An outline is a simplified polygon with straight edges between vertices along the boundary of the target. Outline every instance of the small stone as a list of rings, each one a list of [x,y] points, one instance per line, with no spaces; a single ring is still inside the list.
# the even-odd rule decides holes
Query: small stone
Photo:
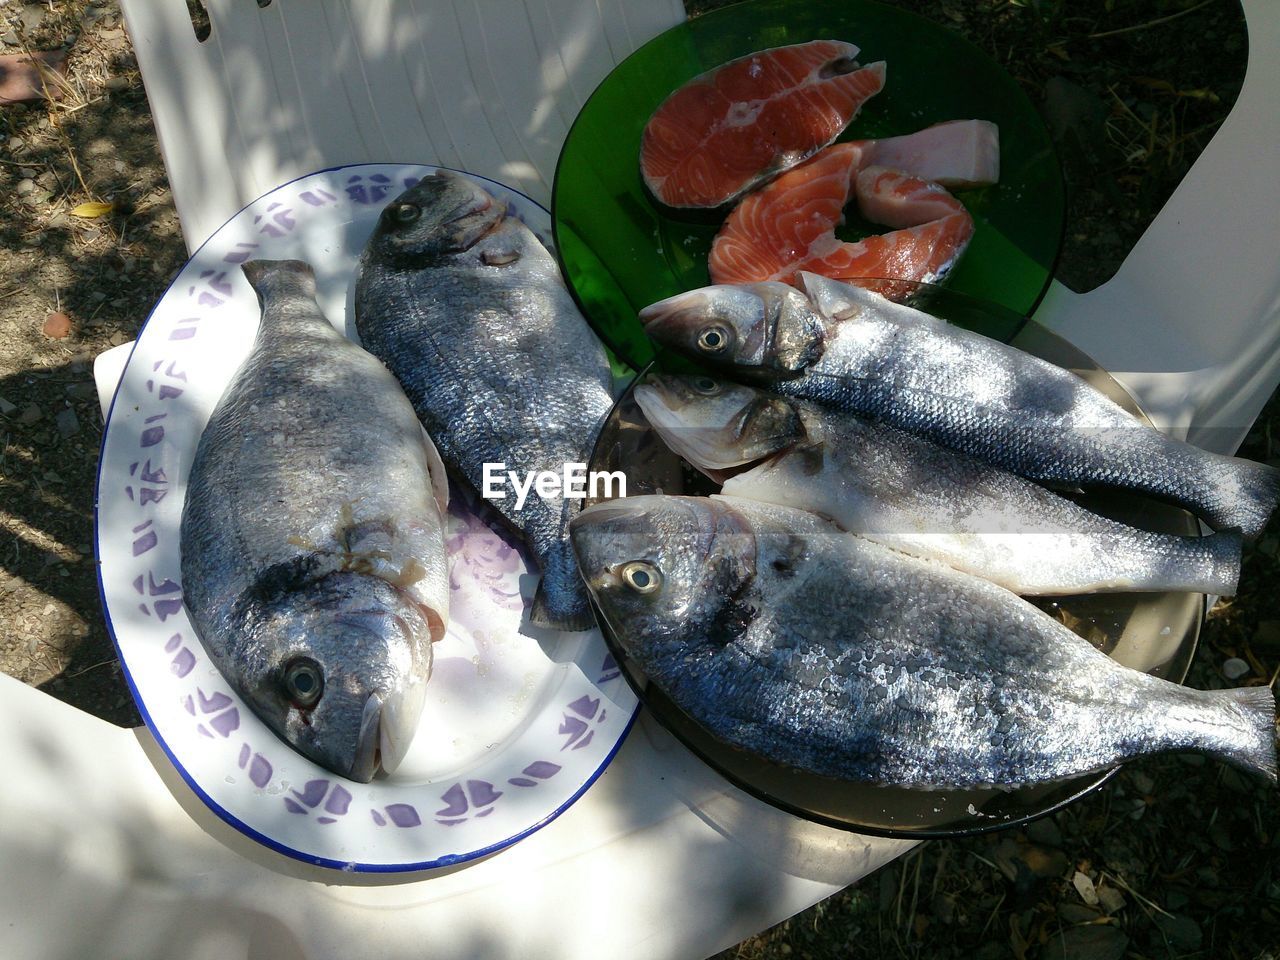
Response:
[[[65,482],[60,475],[53,471],[44,471],[43,478],[46,482],[56,484],[62,484]],[[59,562],[56,555],[52,555],[46,559],[46,566]]]
[[[68,407],[58,412],[55,418],[55,424],[60,434],[65,438],[69,438],[80,432],[80,425],[74,409]]]
[[[1116,913],[1126,905],[1125,899],[1118,889],[1104,884],[1096,888],[1100,904],[1107,914]]]
[[[1171,917],[1160,915],[1156,917],[1156,924],[1167,939],[1170,946],[1179,952],[1199,950],[1202,942],[1202,933],[1199,926],[1192,920],[1186,917],[1176,915]]]
[[[36,178],[38,172],[35,168],[27,167],[21,167],[19,170],[20,177],[32,180]]]
[[[18,407],[3,397],[0,397],[0,413],[6,416],[10,416],[17,411]]]
[[[117,331],[111,335],[109,341],[114,346],[118,346],[129,341],[129,336],[121,331]]]
[[[1051,938],[1045,949],[1040,955],[1048,960],[1121,960],[1127,950],[1129,939],[1121,929],[1107,924],[1091,924],[1067,928],[1056,938]]]
[[[66,385],[65,390],[68,395],[75,399],[90,399],[97,396],[97,387],[95,383],[86,381],[82,381]]]
[[[128,78],[120,76],[112,76],[106,80],[104,85],[106,89],[112,92],[120,92],[126,90],[130,87],[130,82]]]
[[[54,339],[65,339],[72,331],[72,321],[66,313],[58,311],[51,313],[46,317],[42,328],[45,336]]]
[[[1233,657],[1226,660],[1221,667],[1221,672],[1225,679],[1232,681],[1237,680],[1249,673],[1251,668],[1247,662],[1239,658]]]
[[[41,408],[36,404],[30,402],[23,410],[18,419],[19,423],[25,425],[31,425],[39,421],[43,415]]]
[[[90,300],[96,303],[102,302],[106,300],[106,294],[100,291],[92,291],[89,295]]]
[[[1080,871],[1076,871],[1072,879],[1072,883],[1084,902],[1091,906],[1099,905],[1099,899],[1093,880],[1087,875]]]
[[[24,178],[19,181],[15,188],[16,195],[25,196],[31,193],[36,189],[36,185],[33,179],[29,178]]]
[[[1025,829],[1026,834],[1029,839],[1039,844],[1049,846],[1058,847],[1062,845],[1062,838],[1060,829],[1052,817],[1045,817],[1029,823]]]

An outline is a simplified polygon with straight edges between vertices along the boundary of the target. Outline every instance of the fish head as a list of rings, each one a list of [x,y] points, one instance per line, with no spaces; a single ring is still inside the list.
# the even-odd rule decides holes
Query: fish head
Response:
[[[382,579],[336,572],[301,590],[291,591],[256,620],[235,674],[240,694],[276,734],[305,756],[329,770],[354,781],[369,782],[380,767],[389,774],[400,764],[418,727],[432,663],[432,635],[439,632],[435,618]]]
[[[467,250],[505,218],[506,207],[472,180],[450,171],[441,170],[424,178],[401,194],[384,208],[366,249],[366,255],[391,260],[433,258]]]
[[[606,624],[628,655],[643,665],[656,659],[677,660],[690,656],[713,655],[747,629],[753,615],[744,597],[755,573],[755,543],[751,528],[739,514],[718,501],[707,498],[640,496],[595,504],[570,521],[570,534],[581,573]]]
[[[641,310],[639,316],[647,334],[657,342],[691,358],[727,371],[765,381],[797,377],[821,355],[827,323],[801,292],[784,283],[769,281],[742,285],[711,285],[667,298]]]
[[[751,387],[699,375],[691,376],[654,373],[635,388],[635,398],[650,423],[670,448],[714,479],[723,482],[723,471],[756,462],[792,446],[804,438],[805,432],[798,412],[790,401]]]

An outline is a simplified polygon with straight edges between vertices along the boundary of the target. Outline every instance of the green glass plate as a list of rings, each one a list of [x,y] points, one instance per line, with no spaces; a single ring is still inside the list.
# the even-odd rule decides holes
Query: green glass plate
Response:
[[[1048,133],[1032,104],[1009,75],[979,49],[951,31],[911,13],[872,0],[749,0],[683,23],[648,42],[617,67],[592,94],[569,133],[556,170],[552,208],[554,231],[569,285],[598,332],[621,357],[638,369],[655,355],[636,318],[637,310],[659,299],[708,284],[707,255],[722,218],[663,210],[646,194],[638,164],[641,132],[656,107],[676,88],[704,71],[757,50],[825,38],[846,40],[860,46],[859,62],[887,62],[886,88],[869,102],[839,139],[874,138],[909,133],[943,120],[976,118],[994,121],[1000,129],[1001,179],[998,185],[956,192],[975,218],[977,229],[969,248],[946,282],[949,288],[1001,304],[1020,317],[1030,315],[1047,287],[1060,245],[1064,219],[1064,191],[1058,163]],[[863,235],[855,223],[840,231],[845,240]]]

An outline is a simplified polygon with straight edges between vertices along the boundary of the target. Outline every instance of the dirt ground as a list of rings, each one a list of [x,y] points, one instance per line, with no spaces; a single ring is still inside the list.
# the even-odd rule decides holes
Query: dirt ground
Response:
[[[0,2],[0,55],[29,49],[66,51],[68,68],[58,101],[0,106],[0,583],[0,670],[118,725],[139,724],[100,612],[91,542],[94,484],[102,424],[90,368],[98,352],[132,339],[186,256],[136,63],[115,2]],[[1134,766],[1097,794],[1030,828],[989,838],[928,845],[867,881],[725,955],[746,957],[1152,957],[1280,957],[1280,815],[1274,791],[1193,758],[1174,757]],[[1068,183],[1069,211],[1059,276],[1078,291],[1106,280],[1218,127],[1240,89],[1247,41],[1235,0],[899,0],[906,6],[965,34],[1008,69],[1042,111],[1059,147]],[[1223,686],[1222,665],[1234,657],[1248,668],[1234,683],[1273,684],[1280,665],[1279,542],[1273,529],[1247,556],[1240,596],[1215,608],[1190,680],[1199,687]],[[1280,465],[1280,412],[1274,399],[1241,454]],[[691,1],[693,13],[716,4]]]

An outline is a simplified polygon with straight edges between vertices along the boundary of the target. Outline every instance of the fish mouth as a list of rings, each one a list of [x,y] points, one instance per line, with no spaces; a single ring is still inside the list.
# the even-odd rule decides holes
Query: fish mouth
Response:
[[[637,386],[634,395],[646,418],[673,452],[681,456],[719,482],[723,482],[714,474],[742,465],[748,461],[730,445],[723,442],[723,435],[732,424],[694,424],[689,422],[678,407],[678,397],[655,375],[655,384],[645,383]]]
[[[689,330],[707,318],[712,299],[703,288],[681,293],[653,303],[639,311],[638,318],[649,336],[661,342],[669,342],[674,339],[673,334]]]
[[[415,691],[407,689],[373,693],[367,698],[363,710],[355,755],[352,763],[350,778],[360,782],[369,782],[380,767],[385,774],[392,774],[398,769],[405,757],[418,727],[424,700],[423,696],[415,696]]]

